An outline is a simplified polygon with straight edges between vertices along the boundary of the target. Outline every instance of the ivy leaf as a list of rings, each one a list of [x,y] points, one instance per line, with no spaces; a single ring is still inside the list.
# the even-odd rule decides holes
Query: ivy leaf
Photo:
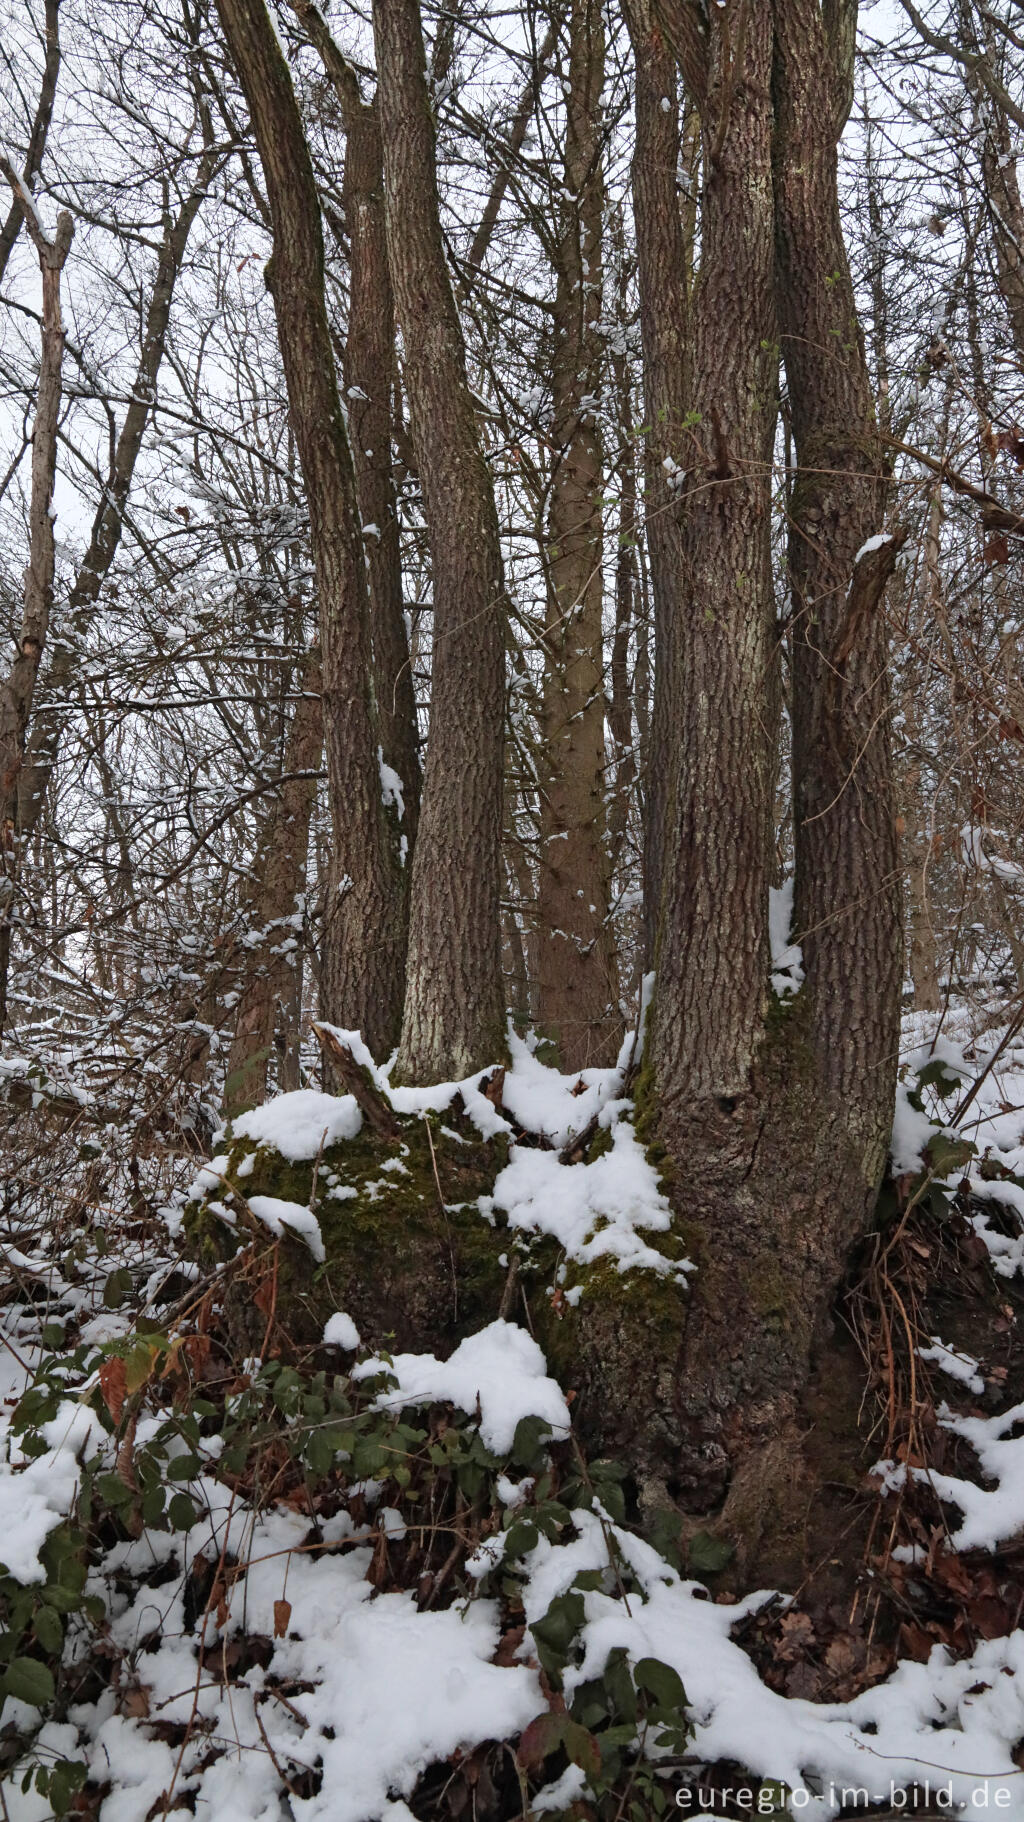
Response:
[[[49,1654],[58,1654],[62,1650],[64,1634],[63,1623],[55,1609],[48,1604],[39,1608],[34,1617],[33,1625],[36,1638],[41,1647]]]
[[[734,1547],[730,1542],[702,1529],[694,1535],[690,1542],[688,1554],[689,1567],[698,1574],[717,1574],[725,1568],[734,1555]]]
[[[47,1665],[35,1659],[23,1656],[13,1659],[7,1667],[2,1680],[4,1693],[35,1707],[41,1708],[52,1702],[55,1696],[55,1684],[53,1674]]]
[[[517,1758],[523,1769],[539,1769],[547,1758],[561,1747],[572,1764],[578,1765],[592,1780],[601,1773],[601,1755],[598,1742],[586,1727],[566,1713],[544,1712],[533,1720],[523,1732],[517,1750]]]
[[[650,1694],[661,1707],[680,1712],[686,1707],[685,1690],[678,1673],[669,1665],[653,1657],[646,1657],[636,1662],[633,1668],[633,1675],[637,1687]]]
[[[126,1268],[115,1269],[108,1277],[105,1283],[103,1296],[104,1306],[110,1310],[119,1310],[132,1293],[133,1285],[131,1272]]]

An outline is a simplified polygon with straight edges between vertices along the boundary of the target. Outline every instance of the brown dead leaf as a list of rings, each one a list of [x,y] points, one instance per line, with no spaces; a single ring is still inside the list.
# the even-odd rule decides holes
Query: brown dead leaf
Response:
[[[813,1624],[807,1612],[791,1612],[784,1615],[779,1623],[779,1641],[774,1654],[783,1662],[791,1662],[803,1654],[813,1644],[815,1636]]]
[[[520,1625],[505,1632],[500,1639],[492,1661],[495,1665],[505,1668],[513,1666],[517,1661],[516,1654],[521,1646],[525,1635],[525,1625]]]
[[[287,1636],[292,1610],[291,1603],[285,1599],[281,1598],[274,1601],[274,1638],[283,1638]]]
[[[115,1426],[120,1422],[126,1393],[126,1370],[124,1358],[117,1356],[112,1356],[102,1364],[99,1370],[99,1380],[101,1392]]]

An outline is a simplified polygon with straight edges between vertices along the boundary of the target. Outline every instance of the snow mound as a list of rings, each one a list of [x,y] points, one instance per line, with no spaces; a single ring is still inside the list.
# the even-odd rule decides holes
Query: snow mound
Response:
[[[234,1137],[246,1137],[275,1150],[292,1163],[314,1160],[320,1149],[357,1136],[362,1126],[362,1115],[353,1095],[335,1096],[310,1089],[301,1089],[273,1097],[262,1106],[237,1116],[230,1125]]]
[[[388,1370],[398,1382],[397,1389],[380,1394],[378,1407],[450,1402],[467,1413],[480,1412],[480,1435],[486,1447],[498,1457],[510,1451],[519,1420],[533,1415],[544,1420],[553,1436],[563,1438],[569,1434],[570,1422],[567,1404],[557,1383],[547,1376],[545,1356],[535,1340],[523,1329],[500,1318],[461,1343],[444,1363],[429,1354],[402,1353],[390,1360],[378,1356],[361,1363],[351,1370],[356,1381]]]

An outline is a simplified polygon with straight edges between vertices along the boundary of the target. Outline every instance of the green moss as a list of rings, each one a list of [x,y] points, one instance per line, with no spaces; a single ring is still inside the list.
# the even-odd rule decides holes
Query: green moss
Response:
[[[240,1237],[264,1238],[267,1230],[246,1211],[249,1197],[267,1196],[314,1208],[324,1245],[325,1261],[318,1265],[302,1240],[283,1237],[278,1250],[278,1312],[294,1343],[319,1340],[325,1318],[340,1308],[349,1311],[366,1342],[439,1350],[496,1317],[506,1284],[508,1236],[500,1213],[487,1218],[480,1206],[509,1157],[505,1134],[484,1141],[463,1111],[449,1108],[441,1114],[399,1118],[395,1137],[383,1137],[365,1125],[356,1137],[327,1148],[318,1161],[292,1162],[246,1138],[228,1139],[225,1178],[186,1218],[187,1247],[206,1266],[234,1254]],[[523,1278],[552,1280],[558,1253],[553,1241],[533,1248]],[[218,1218],[210,1203],[225,1203],[236,1217],[237,1229]]]

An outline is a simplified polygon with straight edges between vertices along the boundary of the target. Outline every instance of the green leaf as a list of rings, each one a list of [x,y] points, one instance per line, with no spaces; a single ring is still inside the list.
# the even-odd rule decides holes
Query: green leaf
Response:
[[[579,1723],[566,1716],[563,1743],[567,1755],[571,1762],[581,1768],[592,1781],[599,1776],[601,1769],[601,1752],[597,1741],[593,1735]]]
[[[946,1177],[963,1168],[977,1153],[977,1148],[972,1142],[944,1132],[936,1132],[929,1141],[926,1149],[931,1168],[937,1176]]]
[[[581,1594],[569,1592],[555,1599],[541,1618],[532,1624],[531,1630],[536,1640],[563,1658],[567,1653],[583,1622],[584,1614],[584,1604]]]
[[[962,1086],[960,1076],[952,1072],[948,1065],[938,1058],[934,1058],[921,1069],[916,1072],[919,1086],[932,1086],[941,1097],[948,1098],[958,1091]]]
[[[105,1282],[103,1298],[105,1307],[110,1310],[119,1310],[133,1292],[133,1282],[131,1273],[127,1268],[121,1267],[112,1272]]]
[[[128,1504],[133,1496],[132,1491],[114,1472],[106,1472],[96,1477],[96,1490],[102,1500],[109,1506],[117,1508]]]
[[[147,1525],[157,1525],[164,1515],[165,1495],[163,1486],[154,1486],[145,1491],[141,1500],[141,1507],[142,1517]]]
[[[11,1660],[3,1675],[2,1684],[4,1693],[35,1707],[45,1707],[55,1698],[55,1684],[53,1674],[47,1665],[33,1658],[21,1656]]]
[[[75,1795],[81,1790],[86,1780],[87,1766],[80,1761],[60,1760],[52,1768],[49,1779],[48,1798],[53,1814],[60,1817],[68,1813]]]
[[[168,1506],[168,1518],[171,1525],[175,1530],[187,1531],[193,1526],[197,1518],[196,1510],[190,1497],[184,1491],[173,1494]]]
[[[63,1623],[56,1610],[50,1604],[40,1607],[34,1617],[34,1630],[37,1641],[48,1654],[59,1654],[63,1648],[64,1632]]]
[[[633,1669],[634,1681],[638,1687],[651,1695],[660,1706],[682,1713],[686,1705],[685,1689],[675,1669],[654,1657],[646,1657],[636,1662]]]
[[[529,1469],[542,1466],[545,1456],[544,1444],[550,1437],[550,1424],[544,1419],[536,1415],[529,1415],[520,1419],[516,1427],[509,1458],[517,1465]]]
[[[538,1528],[531,1520],[521,1519],[512,1523],[506,1535],[505,1544],[505,1559],[510,1562],[514,1559],[528,1554],[536,1548],[538,1541]]]
[[[716,1574],[721,1572],[733,1558],[735,1551],[732,1543],[707,1531],[697,1531],[690,1542],[688,1556],[688,1567],[698,1575]]]
[[[314,1431],[308,1439],[305,1455],[311,1473],[318,1477],[326,1475],[333,1465],[334,1453],[326,1436],[321,1431]]]
[[[167,1467],[167,1477],[172,1480],[186,1480],[193,1479],[202,1472],[202,1464],[198,1456],[192,1453],[186,1453],[168,1462]]]

